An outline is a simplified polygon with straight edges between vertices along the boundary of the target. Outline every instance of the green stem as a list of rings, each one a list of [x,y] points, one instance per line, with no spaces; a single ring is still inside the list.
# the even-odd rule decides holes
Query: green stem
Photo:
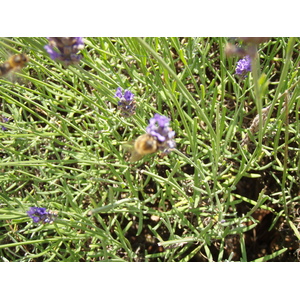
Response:
[[[263,138],[262,130],[263,126],[262,109],[262,103],[260,87],[259,82],[260,75],[259,64],[259,56],[255,54],[255,57],[251,57],[252,61],[252,73],[254,85],[254,99],[259,117],[259,121],[258,140],[258,149],[261,150],[262,146],[262,136]],[[257,47],[256,45],[252,45],[252,47],[256,47],[255,48],[253,52],[257,54]],[[258,151],[258,156],[260,152],[261,151]]]

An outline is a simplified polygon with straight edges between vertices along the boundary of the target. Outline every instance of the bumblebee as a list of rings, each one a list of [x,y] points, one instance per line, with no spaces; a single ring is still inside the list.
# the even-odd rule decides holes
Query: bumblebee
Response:
[[[22,68],[29,60],[29,58],[24,54],[19,54],[11,56],[5,63],[0,64],[0,76],[3,76],[14,70],[18,70]]]
[[[131,154],[130,161],[131,162],[135,162],[139,160],[145,155],[154,153],[158,151],[158,143],[156,139],[157,138],[155,138],[149,134],[144,134],[140,136],[134,141],[133,146],[129,150]]]

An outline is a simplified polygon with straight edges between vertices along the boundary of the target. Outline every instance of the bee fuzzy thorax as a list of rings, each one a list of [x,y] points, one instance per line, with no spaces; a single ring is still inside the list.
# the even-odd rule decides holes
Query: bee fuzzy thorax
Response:
[[[18,54],[12,56],[5,62],[1,64],[0,65],[0,76],[3,76],[9,73],[9,72],[18,70],[22,68],[29,60],[28,56],[24,54]]]
[[[152,154],[161,151],[166,155],[172,151],[176,146],[174,139],[175,133],[169,125],[170,119],[164,116],[155,113],[154,117],[149,120],[149,124],[146,129],[146,133],[140,136],[132,143],[127,143],[123,145],[131,153],[130,162],[135,162],[139,160],[144,156],[148,154]],[[117,93],[121,93],[120,87],[118,88]]]
[[[156,152],[158,148],[157,141],[155,138],[148,134],[144,134],[137,138],[137,139],[134,144],[134,147],[136,151],[143,155],[148,154],[150,154]]]
[[[145,156],[145,155],[154,153],[158,151],[158,144],[156,138],[155,138],[148,134],[143,134],[136,139],[133,144],[133,148],[129,151],[131,152],[130,162],[135,162],[139,160]]]

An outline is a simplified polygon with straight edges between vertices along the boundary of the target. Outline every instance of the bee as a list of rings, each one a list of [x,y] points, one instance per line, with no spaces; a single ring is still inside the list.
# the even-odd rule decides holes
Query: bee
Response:
[[[14,70],[18,70],[22,68],[29,60],[29,58],[24,54],[19,54],[11,56],[5,63],[0,64],[0,76],[3,76]]]
[[[154,137],[149,134],[144,134],[140,136],[134,141],[133,146],[129,151],[131,153],[130,162],[135,162],[139,160],[145,155],[155,153],[158,151],[158,141]]]

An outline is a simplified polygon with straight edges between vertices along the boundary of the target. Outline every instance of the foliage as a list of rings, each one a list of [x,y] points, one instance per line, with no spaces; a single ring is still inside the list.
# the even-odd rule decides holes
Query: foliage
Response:
[[[147,38],[85,38],[79,64],[67,66],[51,59],[44,49],[47,38],[0,38],[0,58],[3,62],[11,54],[26,53],[31,60],[23,69],[0,79],[0,107],[2,116],[9,119],[5,131],[0,130],[0,231],[0,254],[2,261],[249,261],[296,261],[299,245],[299,194],[299,134],[300,130],[299,113],[299,38],[274,38],[259,45],[257,60],[247,78],[241,79],[234,74],[239,57],[225,57],[226,38]],[[149,121],[156,112],[171,119],[170,125],[175,132],[176,149],[165,156],[158,153],[148,155],[134,164],[129,163],[127,154],[122,145],[144,133]],[[135,94],[136,113],[129,118],[124,118],[117,109],[118,98],[114,97],[118,86]],[[30,207],[43,207],[57,212],[58,218],[51,224],[36,224],[25,214]],[[248,130],[257,115],[257,131]]]

